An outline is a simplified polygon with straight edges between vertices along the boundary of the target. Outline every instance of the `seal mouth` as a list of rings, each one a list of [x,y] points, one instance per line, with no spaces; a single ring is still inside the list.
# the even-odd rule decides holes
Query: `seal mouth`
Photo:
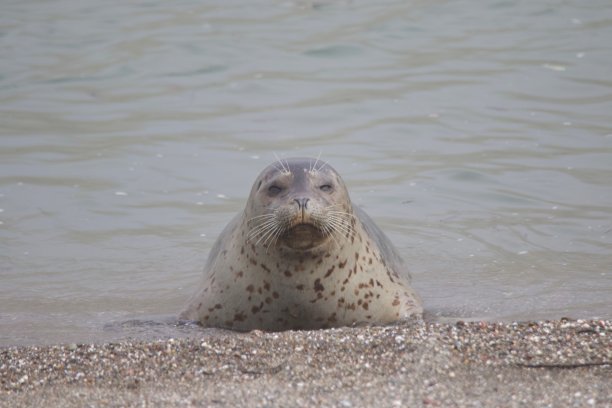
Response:
[[[325,233],[310,222],[300,222],[290,228],[282,235],[282,242],[289,247],[293,249],[299,249],[301,250],[316,247],[325,241],[327,237]]]

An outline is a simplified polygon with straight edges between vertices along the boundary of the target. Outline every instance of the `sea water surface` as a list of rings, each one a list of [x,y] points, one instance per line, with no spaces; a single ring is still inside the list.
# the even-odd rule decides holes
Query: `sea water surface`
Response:
[[[411,267],[413,282],[431,318],[489,319],[612,318],[612,6],[608,0],[572,1],[469,0],[445,1],[364,0],[278,1],[38,1],[3,1],[0,14],[0,345],[14,345],[115,340],[120,338],[176,335],[181,329],[162,323],[176,316],[197,284],[209,249],[227,222],[242,209],[257,173],[278,156],[321,156],[343,175],[355,204],[363,207],[389,235]]]

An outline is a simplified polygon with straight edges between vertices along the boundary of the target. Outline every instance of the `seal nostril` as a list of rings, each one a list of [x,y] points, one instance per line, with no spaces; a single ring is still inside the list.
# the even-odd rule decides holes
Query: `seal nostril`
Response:
[[[294,199],[294,200],[297,204],[299,209],[303,210],[307,208],[307,204],[309,200],[309,198],[301,198],[297,199]]]

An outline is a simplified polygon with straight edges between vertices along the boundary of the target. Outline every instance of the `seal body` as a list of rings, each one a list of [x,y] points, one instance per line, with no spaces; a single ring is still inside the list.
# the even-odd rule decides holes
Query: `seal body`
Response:
[[[381,324],[389,323],[422,313],[421,301],[409,285],[410,276],[398,254],[386,236],[362,210],[352,206],[344,183],[336,171],[327,164],[314,159],[295,158],[279,161],[267,167],[255,181],[245,209],[230,222],[217,240],[209,256],[200,287],[181,314],[181,319],[196,320],[204,326],[243,330],[260,329],[274,331],[293,329],[313,329],[374,323]]]

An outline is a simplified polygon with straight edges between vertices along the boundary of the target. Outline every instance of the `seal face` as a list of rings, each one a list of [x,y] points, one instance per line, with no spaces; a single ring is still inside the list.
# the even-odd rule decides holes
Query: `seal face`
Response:
[[[387,237],[362,210],[352,206],[347,189],[337,172],[329,165],[314,159],[294,158],[276,162],[264,169],[254,182],[245,210],[233,219],[218,238],[208,258],[201,286],[190,301],[180,318],[199,321],[203,326],[245,330],[260,329],[264,330],[313,329],[372,323],[389,323],[422,313],[421,301],[409,285],[410,277],[401,259]]]

